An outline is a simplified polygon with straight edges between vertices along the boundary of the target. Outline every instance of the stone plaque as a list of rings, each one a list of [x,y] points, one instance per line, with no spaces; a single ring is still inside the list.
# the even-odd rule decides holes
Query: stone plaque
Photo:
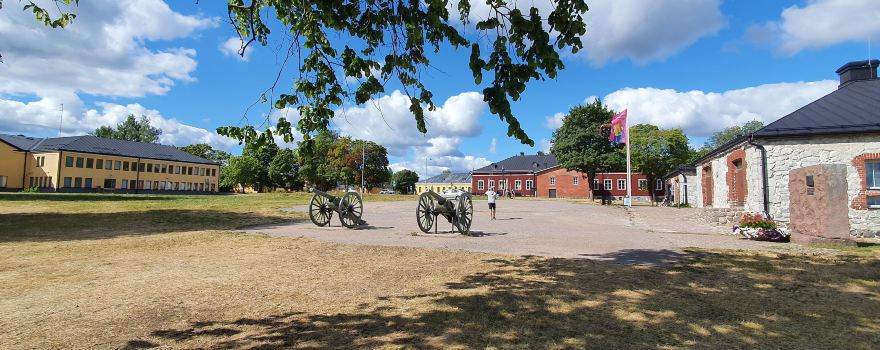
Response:
[[[823,164],[791,170],[789,174],[790,210],[790,225],[793,242],[802,243],[831,243],[849,245],[855,245],[850,236],[850,229],[848,213],[848,203],[846,173],[846,165],[840,164]]]

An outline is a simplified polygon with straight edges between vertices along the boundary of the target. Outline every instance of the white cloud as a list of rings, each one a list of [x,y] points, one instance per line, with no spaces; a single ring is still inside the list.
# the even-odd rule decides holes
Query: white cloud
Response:
[[[544,154],[549,154],[552,147],[552,142],[549,140],[545,139],[541,139],[539,143],[542,152],[546,153]]]
[[[584,56],[596,66],[601,66],[610,61],[628,59],[641,64],[670,57],[703,37],[715,34],[727,23],[720,10],[721,0],[594,0],[589,3],[589,10],[586,14],[587,32],[582,38],[586,50],[582,51]],[[535,6],[544,17],[551,12],[555,2],[547,0],[520,0],[511,2],[513,7],[524,9]],[[483,1],[472,1],[471,23],[475,23],[489,14],[488,5]],[[454,10],[456,3],[449,6]]]
[[[862,41],[880,37],[880,8],[874,0],[809,0],[805,6],[792,6],[783,10],[779,20],[754,25],[746,30],[746,39],[757,44],[774,46],[779,54],[792,55],[804,50],[822,48],[845,42]]]
[[[664,128],[682,128],[689,136],[704,137],[730,126],[739,125],[752,120],[760,120],[766,124],[784,116],[805,105],[837,89],[838,82],[833,80],[824,81],[769,84],[721,92],[705,92],[697,90],[684,92],[668,89],[644,88],[628,88],[616,91],[606,96],[603,102],[616,111],[630,106],[628,115],[632,124],[649,123]]]
[[[239,37],[231,37],[220,44],[218,48],[221,53],[225,56],[232,57],[240,61],[248,61],[252,50],[253,46],[250,47],[245,51],[243,56],[239,53],[243,43]]]
[[[474,92],[467,92],[451,97],[433,111],[426,111],[425,116],[428,133],[424,135],[417,131],[415,118],[409,110],[410,102],[407,96],[399,91],[395,91],[390,94],[370,101],[361,106],[337,110],[333,121],[335,126],[345,135],[376,142],[388,148],[390,154],[401,156],[407,153],[411,147],[441,147],[437,138],[451,138],[472,137],[480,134],[483,130],[479,120],[485,113],[486,107],[481,94]]]
[[[184,15],[174,12],[164,2],[156,0],[130,1],[82,1],[75,10],[77,17],[73,24],[64,29],[47,28],[36,22],[30,13],[11,8],[0,13],[0,37],[4,38],[2,50],[6,68],[0,70],[0,93],[48,95],[62,91],[74,91],[95,95],[121,97],[138,97],[150,94],[163,94],[179,81],[187,82],[195,80],[191,74],[196,69],[195,50],[186,48],[170,48],[155,50],[145,47],[145,42],[174,39],[192,36],[196,31],[217,25],[216,19]]]
[[[566,114],[562,112],[558,112],[553,115],[545,117],[545,127],[553,130],[557,129],[563,125],[564,117],[565,119]]]
[[[497,139],[493,137],[491,140],[490,144],[489,151],[491,154],[497,154]]]
[[[427,157],[418,155],[410,159],[390,164],[389,166],[394,172],[405,169],[411,170],[419,174],[420,178],[424,179],[438,174],[444,171],[461,172],[468,172],[483,167],[493,162],[483,157],[478,157],[469,155],[463,156],[455,156],[429,157],[427,163],[425,161]]]

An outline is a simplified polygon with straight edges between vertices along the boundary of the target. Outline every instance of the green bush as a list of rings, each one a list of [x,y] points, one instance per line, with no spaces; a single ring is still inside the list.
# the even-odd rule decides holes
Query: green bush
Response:
[[[39,188],[37,187],[30,187],[28,188],[24,188],[22,191],[22,192],[27,193],[37,193],[39,192]]]

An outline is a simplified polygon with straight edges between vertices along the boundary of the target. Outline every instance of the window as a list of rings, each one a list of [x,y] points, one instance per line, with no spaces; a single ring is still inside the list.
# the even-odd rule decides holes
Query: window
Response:
[[[8,177],[6,176],[0,176],[0,188],[6,188],[8,184]]]
[[[593,183],[592,189],[597,190],[595,189],[599,189],[599,180],[594,178]]]
[[[34,184],[35,182],[35,177],[29,177],[28,188],[31,188],[35,186]]]
[[[498,181],[499,189],[503,189],[501,190],[508,188],[507,185],[507,180],[500,180]]]
[[[114,169],[116,170],[120,170],[122,165],[122,162],[118,160],[115,161]]]
[[[526,180],[526,190],[530,190],[534,188],[534,185],[533,180]]]
[[[489,180],[488,183],[489,188],[491,189],[495,187],[495,180]]]
[[[136,189],[136,180],[132,180],[134,179],[130,180],[129,181],[129,189]]]
[[[522,181],[520,180],[515,180],[515,189],[517,190],[521,190],[522,188]]]
[[[154,168],[154,173],[159,173],[160,171],[160,166],[159,164],[155,164],[153,170]]]
[[[87,188],[92,188],[92,184],[93,180],[92,178],[86,178],[84,187]]]
[[[128,161],[124,161],[123,164],[122,169],[123,171],[127,171],[131,170],[129,168],[129,163]]]
[[[34,160],[36,160],[35,163],[35,167],[40,167],[41,165],[41,159],[44,157],[39,157],[39,156]]]
[[[50,187],[54,187],[54,185],[52,181],[52,177],[50,177],[52,176],[48,177],[47,186]]]
[[[626,184],[626,179],[618,179],[617,182],[617,189],[620,190],[625,190],[627,189]]]
[[[574,176],[573,175],[572,180],[573,185],[578,186],[579,184],[579,178],[578,176]]]
[[[73,167],[74,165],[74,158],[69,156],[67,158],[66,156],[65,165],[67,167]]]
[[[205,176],[205,168],[199,168],[199,176]]]
[[[638,188],[641,190],[646,190],[647,188],[647,179],[639,179],[638,184]]]
[[[161,173],[167,173],[167,165],[163,164],[161,168]]]
[[[97,159],[95,168],[98,169],[103,169],[103,159]]]
[[[554,177],[550,177],[549,180],[549,184],[551,185],[555,185],[556,183],[556,178]]]
[[[82,178],[78,177],[75,177],[74,180],[74,188],[81,188],[82,186]]]
[[[866,187],[869,189],[880,189],[880,161],[865,161]],[[877,198],[874,199],[877,200]]]
[[[104,163],[105,163],[104,169],[108,170],[112,170],[112,167],[113,163],[110,159],[106,159]]]
[[[146,172],[152,172],[153,170],[153,164],[151,163],[147,163],[146,166]]]
[[[179,182],[175,182],[174,185],[174,189],[175,191],[180,190],[180,184]]]
[[[88,169],[94,168],[94,159],[92,158],[88,158],[86,161],[86,168],[90,168]]]
[[[664,184],[661,178],[656,180],[655,190],[663,190],[664,188]]]
[[[104,188],[107,189],[115,189],[116,187],[116,180],[114,179],[105,179],[104,182]]]
[[[607,190],[612,190],[612,180],[610,179],[605,179],[604,182],[604,189]]]
[[[149,190],[151,189],[151,182],[150,180],[146,180],[144,184],[144,187],[142,188]]]
[[[181,168],[182,167],[178,166],[176,167],[175,168],[175,174],[180,174],[181,172]]]
[[[867,197],[867,204],[869,208],[880,209],[880,196],[871,196]]]
[[[212,177],[216,177],[216,173],[217,169],[215,168],[213,169],[211,169],[211,175]]]
[[[63,180],[63,187],[66,188],[70,188],[72,183],[72,178],[70,177],[64,177]]]
[[[478,180],[477,185],[478,190],[483,190],[485,189],[484,184],[484,180]]]
[[[121,180],[121,188],[124,189],[128,188],[128,183],[129,181],[125,179]]]
[[[80,157],[77,157],[76,160],[76,167],[79,168],[83,168],[84,166],[84,158]]]
[[[174,173],[175,167],[174,165],[169,165],[168,168],[168,173],[170,174]]]

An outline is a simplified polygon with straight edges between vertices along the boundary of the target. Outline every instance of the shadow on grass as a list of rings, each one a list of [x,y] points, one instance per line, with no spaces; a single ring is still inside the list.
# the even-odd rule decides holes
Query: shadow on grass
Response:
[[[85,193],[2,193],[0,196],[0,201],[148,201],[171,200],[183,198],[179,195],[161,195],[139,194],[135,195],[117,194]],[[188,194],[192,196],[197,194]]]
[[[277,216],[269,216],[256,213],[219,211],[214,210],[164,209],[160,210],[131,211],[108,213],[56,213],[52,212],[0,214],[0,242],[21,241],[58,241],[113,238],[118,236],[206,230],[231,230],[252,226],[295,221],[293,217]]]
[[[510,349],[563,348],[630,349],[685,348],[873,349],[880,345],[880,264],[877,259],[848,258],[832,260],[802,256],[696,252],[665,268],[622,266],[581,259],[544,259],[528,257],[510,260],[496,259],[485,261],[487,271],[464,277],[438,293],[381,297],[356,312],[311,314],[281,312],[260,317],[192,323],[179,329],[157,329],[148,338],[156,346],[265,349],[281,347],[328,348],[503,348]]]

